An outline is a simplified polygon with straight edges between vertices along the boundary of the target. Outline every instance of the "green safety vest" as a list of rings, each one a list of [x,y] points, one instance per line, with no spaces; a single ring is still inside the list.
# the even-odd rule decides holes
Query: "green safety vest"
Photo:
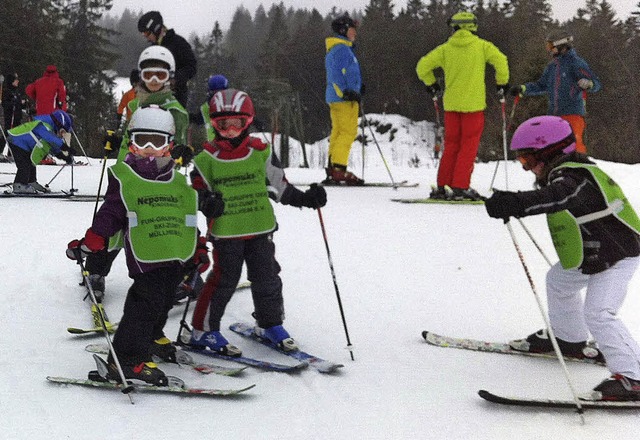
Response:
[[[12,136],[18,136],[28,134],[34,139],[36,143],[30,155],[32,163],[38,165],[49,153],[51,149],[51,145],[46,140],[38,138],[32,131],[40,124],[44,125],[47,130],[54,133],[54,129],[48,124],[42,121],[34,120],[23,124],[6,131]]]
[[[272,152],[269,145],[264,151],[250,149],[248,155],[242,159],[224,160],[219,159],[217,155],[204,150],[194,158],[195,166],[210,188],[221,193],[225,202],[224,214],[220,217],[215,219],[211,228],[211,233],[214,237],[223,238],[241,237],[271,232],[276,228],[276,222],[273,208],[269,199],[266,184],[266,169],[265,164]]]
[[[213,141],[215,138],[215,132],[211,124],[211,119],[209,113],[210,108],[208,102],[201,105],[200,109],[204,122],[206,137],[207,141]]]
[[[577,168],[584,169],[590,172],[598,186],[607,204],[607,209],[577,217],[573,216],[568,210],[561,211],[547,215],[547,221],[553,243],[559,257],[563,269],[572,269],[580,267],[584,258],[583,240],[580,228],[581,225],[612,215],[633,231],[640,234],[640,219],[615,181],[595,165],[567,162],[556,168]]]
[[[167,181],[148,180],[135,173],[127,163],[120,162],[109,168],[110,173],[119,181],[121,197],[127,210],[129,238],[135,259],[145,263],[153,263],[176,260],[187,261],[194,255],[197,242],[197,192],[187,184],[186,177],[174,170],[172,178]]]
[[[170,91],[164,91],[147,95],[144,103],[140,103],[140,98],[135,98],[128,103],[128,110],[131,115],[141,106],[153,104],[157,105],[161,108],[170,111],[174,119],[176,130],[174,140],[176,144],[187,144],[187,133],[189,122],[189,115],[182,105],[178,102]],[[125,129],[117,160],[118,162],[123,161],[129,151],[129,138],[128,131]]]

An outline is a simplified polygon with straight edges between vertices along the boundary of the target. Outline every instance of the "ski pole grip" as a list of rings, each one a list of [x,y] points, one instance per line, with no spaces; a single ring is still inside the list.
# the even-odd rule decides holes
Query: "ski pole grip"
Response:
[[[105,144],[105,150],[108,151],[112,151],[111,142],[110,140],[107,140]],[[115,133],[113,130],[107,130],[107,135],[108,135],[110,139]]]

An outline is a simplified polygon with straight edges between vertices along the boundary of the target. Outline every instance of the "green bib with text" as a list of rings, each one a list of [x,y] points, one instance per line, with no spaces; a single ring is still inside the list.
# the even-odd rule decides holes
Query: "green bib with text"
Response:
[[[606,209],[579,217],[573,216],[569,211],[565,210],[547,215],[547,220],[553,243],[559,257],[563,269],[572,269],[577,268],[582,264],[584,256],[583,242],[580,225],[584,224],[612,215],[636,233],[640,234],[640,219],[617,183],[595,165],[567,162],[557,168],[580,168],[589,171],[594,178],[607,204]]]
[[[197,242],[197,192],[187,184],[185,176],[173,170],[173,177],[167,181],[147,180],[135,173],[127,163],[119,162],[108,170],[120,182],[121,196],[127,210],[129,236],[134,257],[141,262],[152,263],[175,260],[186,261],[192,257],[195,251]]]
[[[273,231],[276,226],[274,211],[268,196],[266,184],[266,171],[265,162],[270,159],[270,146],[262,151],[250,149],[248,155],[240,159],[226,160],[219,159],[217,153],[213,154],[205,150],[198,154],[194,159],[194,164],[211,189],[222,193],[225,204],[224,215],[214,220],[211,232],[214,237],[225,238],[240,237],[265,233]]]

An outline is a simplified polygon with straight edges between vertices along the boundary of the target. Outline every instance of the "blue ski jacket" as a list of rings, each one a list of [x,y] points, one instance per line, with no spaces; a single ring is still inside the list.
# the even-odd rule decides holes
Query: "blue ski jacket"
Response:
[[[342,97],[345,90],[351,90],[361,94],[362,80],[361,73],[359,64],[354,52],[353,43],[343,36],[337,35],[326,39],[326,55],[325,59],[326,79],[327,80],[325,98],[327,103],[340,102],[344,101]]]
[[[586,112],[585,100],[583,96],[583,90],[576,83],[583,78],[593,81],[593,87],[586,92],[596,92],[600,90],[602,84],[585,61],[577,55],[575,49],[571,49],[566,52],[555,57],[546,67],[542,75],[538,81],[525,83],[524,96],[542,95],[547,94],[549,99],[548,108],[548,114],[557,116],[574,114],[584,116]]]
[[[8,131],[10,142],[14,145],[28,152],[32,151],[38,143],[43,142],[47,143],[50,147],[53,154],[59,153],[61,148],[64,144],[63,140],[54,134],[53,130],[54,124],[49,114],[34,116],[33,121],[18,126]]]

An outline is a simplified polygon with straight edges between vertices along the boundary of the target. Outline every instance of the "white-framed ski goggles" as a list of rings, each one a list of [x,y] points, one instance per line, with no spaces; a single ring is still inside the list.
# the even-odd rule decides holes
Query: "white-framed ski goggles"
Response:
[[[141,79],[145,82],[150,82],[154,80],[161,83],[167,82],[170,78],[170,71],[167,69],[156,67],[150,68],[145,68],[140,71],[140,75]]]
[[[133,132],[130,139],[132,144],[139,149],[144,149],[149,147],[157,151],[160,151],[168,147],[172,141],[172,136],[167,134],[154,132],[153,133],[147,132]]]

